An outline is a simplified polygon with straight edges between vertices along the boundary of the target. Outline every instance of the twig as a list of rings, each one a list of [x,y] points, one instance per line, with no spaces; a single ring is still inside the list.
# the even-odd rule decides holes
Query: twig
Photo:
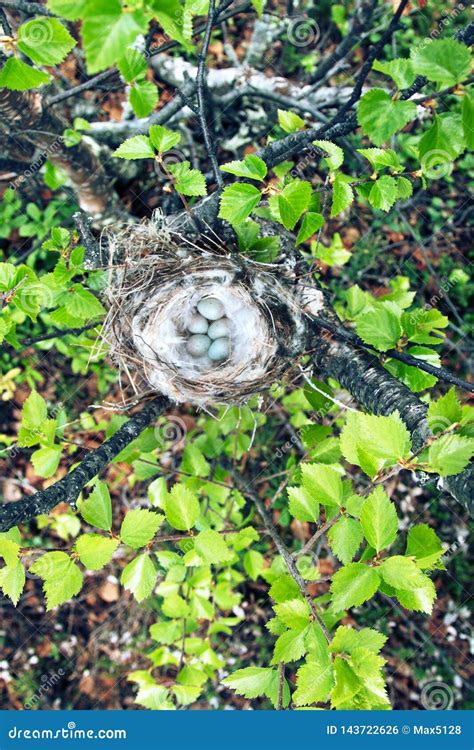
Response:
[[[338,513],[338,514],[326,522],[321,526],[317,530],[312,536],[304,545],[301,549],[293,553],[293,557],[298,557],[305,554],[309,552],[319,539],[322,536],[340,519],[342,513]]]
[[[241,492],[249,497],[255,505],[264,522],[266,528],[285,564],[291,576],[295,581],[308,604],[312,617],[319,624],[328,643],[330,642],[330,635],[315,605],[311,596],[307,591],[305,582],[298,570],[294,560],[281,539],[268,513],[262,500],[247,484],[241,475],[234,471],[231,471],[235,483]]]
[[[73,506],[83,488],[128,445],[135,439],[167,408],[171,405],[167,398],[159,396],[147,404],[139,413],[132,417],[118,429],[116,433],[99,447],[88,454],[74,470],[46,489],[37,492],[30,496],[23,496],[20,500],[0,506],[0,532],[5,532],[19,523],[28,521],[40,515],[49,513],[53,508],[61,502],[66,502]]]
[[[407,365],[415,367],[435,376],[440,380],[459,387],[469,392],[474,393],[474,385],[467,382],[459,378],[443,368],[436,367],[410,354],[393,349],[390,349],[383,353],[379,351],[373,346],[363,341],[360,337],[344,328],[340,327],[329,321],[318,316],[311,315],[311,319],[316,325],[329,331],[335,336],[340,339],[348,342],[360,348],[367,349],[375,353],[380,357],[388,357],[399,361]]]
[[[91,323],[82,327],[63,329],[65,330],[56,329],[52,332],[35,337],[26,338],[19,341],[20,345],[24,347],[28,347],[34,344],[44,341],[56,338],[62,338],[68,335],[78,336],[88,330],[95,328],[100,324],[96,323]],[[0,351],[15,350],[14,346],[2,344],[0,347]]]
[[[216,16],[215,0],[210,0],[209,6],[208,17],[203,42],[199,56],[198,63],[198,69],[196,81],[196,90],[198,106],[198,114],[205,143],[211,163],[216,183],[219,189],[222,190],[224,183],[222,174],[220,171],[216,153],[216,142],[211,136],[206,116],[206,112],[208,103],[206,78],[207,76],[207,57],[213,26],[215,22]]]
[[[90,228],[92,221],[92,217],[87,216],[85,213],[79,211],[73,214],[73,217],[75,224],[85,248],[84,261],[84,267],[90,269],[98,267],[101,263],[101,254],[100,247]]]
[[[278,693],[277,706],[277,710],[283,710],[283,691],[285,676],[285,666],[284,662],[280,662],[278,666]]]

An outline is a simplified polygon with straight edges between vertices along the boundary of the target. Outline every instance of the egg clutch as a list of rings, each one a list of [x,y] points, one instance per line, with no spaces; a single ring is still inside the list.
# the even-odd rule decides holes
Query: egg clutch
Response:
[[[208,297],[200,300],[196,307],[196,311],[191,316],[186,329],[191,335],[186,344],[187,351],[193,356],[197,358],[208,356],[210,360],[217,362],[227,360],[231,353],[231,325],[229,320],[225,315],[225,310],[221,301],[213,297]]]

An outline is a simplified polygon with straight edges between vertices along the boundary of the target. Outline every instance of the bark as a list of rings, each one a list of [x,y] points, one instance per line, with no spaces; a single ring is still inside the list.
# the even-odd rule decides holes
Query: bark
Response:
[[[110,181],[103,166],[94,151],[90,141],[85,137],[78,145],[67,148],[62,135],[66,125],[59,116],[44,107],[41,94],[36,91],[13,91],[6,89],[0,89],[0,118],[8,134],[27,147],[32,145],[39,149],[40,154],[65,171],[77,195],[81,208],[95,217],[103,217],[113,208],[115,195]]]
[[[42,514],[47,514],[57,505],[61,502],[66,502],[74,507],[79,494],[88,482],[92,479],[104,468],[169,406],[170,402],[164,396],[159,396],[149,403],[136,415],[123,424],[116,433],[99,447],[88,454],[73,471],[51,486],[30,496],[25,496],[17,501],[0,506],[0,532],[4,532],[16,525],[30,520]]]

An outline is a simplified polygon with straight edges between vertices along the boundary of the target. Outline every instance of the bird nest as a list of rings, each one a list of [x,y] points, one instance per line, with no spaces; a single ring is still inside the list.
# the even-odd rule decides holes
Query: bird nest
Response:
[[[172,231],[151,223],[127,227],[118,232],[107,230],[109,279],[105,294],[108,313],[103,329],[103,337],[109,346],[111,356],[122,374],[126,374],[137,396],[156,391],[178,402],[190,402],[203,406],[213,403],[239,404],[265,389],[288,372],[290,364],[303,353],[306,339],[306,325],[300,291],[293,274],[281,265],[262,264],[228,251],[213,239],[201,237],[198,245]],[[225,323],[226,338],[217,361],[211,358],[212,349],[196,354],[194,350],[208,335],[194,336],[192,327],[202,317],[198,309],[209,309],[209,300],[221,316],[220,324]],[[191,335],[196,345],[190,344]]]

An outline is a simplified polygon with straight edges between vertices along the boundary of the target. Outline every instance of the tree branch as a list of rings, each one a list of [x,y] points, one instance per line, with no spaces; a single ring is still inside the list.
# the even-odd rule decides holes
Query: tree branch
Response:
[[[131,418],[117,430],[118,431],[98,448],[90,452],[71,472],[51,486],[30,496],[26,496],[15,502],[0,505],[0,532],[6,531],[19,523],[26,522],[42,514],[47,514],[62,501],[74,506],[80,493],[87,483],[92,479],[104,468],[127,446],[143,432],[164,410],[170,406],[170,401],[163,396],[159,396],[144,406],[141,411]]]

